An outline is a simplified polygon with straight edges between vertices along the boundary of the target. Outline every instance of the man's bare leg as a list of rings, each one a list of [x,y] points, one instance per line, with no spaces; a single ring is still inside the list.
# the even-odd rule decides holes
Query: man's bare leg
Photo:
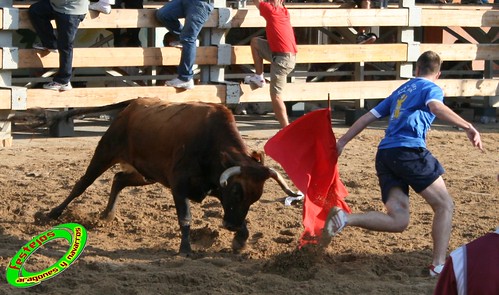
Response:
[[[445,263],[446,255],[451,233],[454,204],[452,199],[441,176],[427,188],[420,193],[420,194],[432,208],[434,212],[434,215],[432,227],[433,251],[433,265],[437,266]]]
[[[283,128],[290,124],[289,123],[285,105],[283,100],[279,94],[270,94],[271,98],[272,104],[276,119],[277,119],[280,124],[282,129]]]
[[[399,188],[394,188],[390,191],[388,200],[385,205],[387,213],[374,211],[363,213],[357,213],[349,214],[347,220],[347,226],[355,226],[370,230],[388,232],[403,232],[408,226],[410,217],[409,210],[409,197]]]

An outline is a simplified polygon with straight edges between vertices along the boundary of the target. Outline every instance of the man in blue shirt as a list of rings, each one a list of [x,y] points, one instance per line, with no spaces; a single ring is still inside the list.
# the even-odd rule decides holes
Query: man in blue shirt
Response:
[[[416,68],[416,77],[406,82],[378,105],[357,120],[337,142],[337,151],[339,156],[347,143],[362,131],[371,123],[380,118],[389,117],[389,123],[384,136],[379,145],[375,164],[382,195],[382,200],[386,208],[386,213],[373,211],[364,213],[348,214],[336,207],[330,210],[322,235],[324,245],[329,243],[330,239],[346,226],[355,226],[375,231],[396,232],[403,232],[409,224],[409,186],[426,200],[434,212],[432,229],[433,247],[433,260],[430,266],[430,275],[435,276],[442,270],[450,237],[454,204],[442,177],[444,170],[438,161],[426,148],[426,135],[435,117],[462,128],[466,133],[473,146],[483,150],[479,132],[468,122],[463,119],[444,104],[442,89],[434,83],[440,76],[441,59],[435,52],[427,51],[418,58]]]

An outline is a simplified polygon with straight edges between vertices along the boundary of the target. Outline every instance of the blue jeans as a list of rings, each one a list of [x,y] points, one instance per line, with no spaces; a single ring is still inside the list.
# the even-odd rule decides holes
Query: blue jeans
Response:
[[[203,26],[208,19],[213,9],[213,5],[205,1],[197,0],[173,0],[165,5],[156,12],[156,18],[171,32],[178,35],[182,46],[181,59],[177,71],[179,80],[187,81],[193,78],[193,67],[196,56],[196,40]],[[179,20],[180,18],[185,18],[184,27]]]
[[[63,84],[69,83],[72,75],[73,45],[79,24],[85,17],[85,15],[69,15],[56,12],[52,7],[49,0],[40,0],[30,6],[28,10],[31,22],[44,47],[51,48],[57,48],[59,52],[59,68],[57,73],[54,77],[53,81]],[[54,29],[50,21],[55,20],[57,31],[57,38],[54,32]]]

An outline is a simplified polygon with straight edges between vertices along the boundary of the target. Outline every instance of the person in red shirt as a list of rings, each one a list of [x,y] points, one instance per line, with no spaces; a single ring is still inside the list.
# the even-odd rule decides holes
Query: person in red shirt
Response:
[[[245,77],[245,83],[256,85],[258,87],[264,87],[266,83],[264,78],[263,69],[263,59],[267,60],[271,62],[270,71],[270,95],[274,112],[276,117],[282,128],[286,127],[289,123],[284,102],[282,97],[283,89],[286,83],[287,75],[292,72],[295,66],[297,49],[295,37],[293,28],[290,22],[290,17],[287,9],[284,5],[284,0],[269,0],[265,2],[261,0],[253,0],[254,4],[259,10],[261,15],[266,21],[266,30],[267,40],[260,37],[252,38],[251,43],[252,56],[254,61],[255,71],[254,75]]]
[[[499,294],[499,226],[496,231],[485,235],[473,241],[454,250],[447,259],[434,291],[434,295],[440,295],[465,294],[470,295],[474,294],[478,295],[489,294]]]

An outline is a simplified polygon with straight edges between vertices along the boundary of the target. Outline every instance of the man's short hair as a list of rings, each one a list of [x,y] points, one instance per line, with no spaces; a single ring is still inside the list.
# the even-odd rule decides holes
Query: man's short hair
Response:
[[[417,61],[417,66],[419,69],[419,74],[422,76],[434,74],[438,73],[440,71],[441,63],[441,59],[439,55],[435,52],[431,51],[427,51],[420,55],[420,56]]]

